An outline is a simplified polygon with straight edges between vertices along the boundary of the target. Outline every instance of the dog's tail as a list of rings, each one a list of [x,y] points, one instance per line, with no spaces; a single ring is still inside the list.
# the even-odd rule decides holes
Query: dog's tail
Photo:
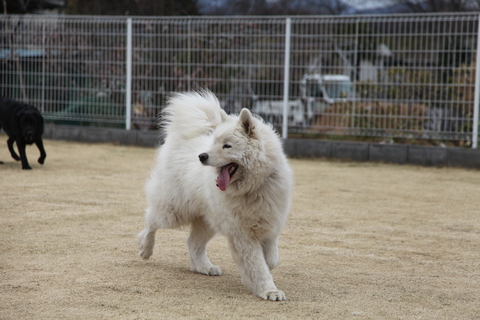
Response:
[[[162,112],[162,116],[160,124],[164,134],[167,136],[175,135],[185,140],[212,133],[218,125],[225,121],[229,116],[221,109],[219,101],[213,93],[207,90],[196,92],[178,93],[171,96],[166,107]]]

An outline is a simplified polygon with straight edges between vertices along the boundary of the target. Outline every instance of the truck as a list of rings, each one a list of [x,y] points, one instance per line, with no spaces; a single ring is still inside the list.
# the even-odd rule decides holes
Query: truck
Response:
[[[349,76],[336,74],[325,75],[315,74],[305,74],[300,81],[300,91],[299,98],[295,100],[291,100],[287,102],[288,114],[288,126],[308,126],[312,125],[315,116],[323,113],[328,107],[334,103],[347,101],[353,94],[353,85]],[[284,103],[283,100],[261,100],[254,96],[253,101],[252,111],[260,116],[265,120],[273,124],[282,124]]]

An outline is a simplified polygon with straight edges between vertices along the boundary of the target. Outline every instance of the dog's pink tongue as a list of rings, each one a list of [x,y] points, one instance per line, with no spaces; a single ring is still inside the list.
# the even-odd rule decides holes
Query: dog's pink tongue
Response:
[[[220,189],[220,190],[225,191],[230,181],[229,166],[225,166],[221,168],[219,176],[218,176],[216,181],[217,185]]]

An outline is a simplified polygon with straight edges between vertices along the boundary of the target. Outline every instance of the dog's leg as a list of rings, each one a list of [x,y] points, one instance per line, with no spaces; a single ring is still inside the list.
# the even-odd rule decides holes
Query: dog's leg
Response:
[[[2,161],[0,161],[0,164],[4,164],[4,162]],[[0,125],[0,129],[1,131],[1,127]]]
[[[149,230],[151,229],[146,228],[136,236],[139,238],[139,251],[138,255],[143,259],[149,259],[149,257],[153,254],[153,250],[155,243],[155,234],[157,229]]]
[[[253,285],[250,278],[246,272],[246,269],[244,263],[244,259],[241,257],[234,244],[233,238],[229,238],[229,246],[232,257],[236,265],[239,272],[240,272],[242,283],[246,286],[253,291]]]
[[[232,255],[238,267],[242,277],[242,282],[252,290],[254,294],[266,300],[279,301],[286,300],[285,293],[277,288],[274,283],[264,256],[263,249],[261,243],[255,240],[245,238],[241,235],[236,237],[230,237],[229,240]]]
[[[208,242],[215,236],[215,231],[202,219],[196,219],[191,224],[191,232],[187,240],[187,244],[190,255],[191,271],[212,276],[217,276],[222,274],[221,267],[212,265],[206,254],[206,249]]]
[[[143,259],[147,259],[153,254],[153,250],[155,243],[155,235],[158,228],[155,217],[155,212],[148,207],[146,214],[145,221],[145,229],[136,236],[139,238],[139,251],[138,255]]]
[[[26,152],[26,144],[22,141],[17,139],[16,144],[17,142],[17,147],[19,152],[22,165],[22,169],[27,170],[28,170],[32,169],[29,164],[27,159]]]
[[[143,259],[147,259],[152,255],[155,242],[155,232],[159,229],[175,228],[181,226],[179,219],[172,207],[164,203],[164,199],[161,197],[156,197],[152,194],[147,194],[147,199],[149,204],[146,211],[145,220],[145,229],[136,236],[139,238],[139,254]]]
[[[278,245],[278,237],[276,237],[276,238],[264,240],[262,244],[263,253],[265,258],[265,260],[270,270],[271,270],[277,267],[279,262]]]
[[[38,163],[43,164],[46,157],[46,153],[43,144],[43,140],[40,138],[35,141],[35,142],[40,152],[40,157],[38,159]]]
[[[11,155],[14,160],[19,161],[20,159],[20,158],[15,151],[13,145],[15,141],[16,140],[12,137],[8,137],[10,138],[7,140],[8,151],[9,150]]]

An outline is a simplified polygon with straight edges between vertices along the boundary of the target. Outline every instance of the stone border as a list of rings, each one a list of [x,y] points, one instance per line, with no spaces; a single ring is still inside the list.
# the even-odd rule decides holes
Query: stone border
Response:
[[[43,137],[46,139],[85,142],[89,143],[102,142],[118,143],[124,145],[132,145],[148,147],[154,147],[160,144],[161,140],[159,131],[150,131],[128,130],[113,128],[91,127],[46,124]]]
[[[399,164],[411,164],[427,166],[446,166],[474,168],[480,169],[480,149],[452,148],[445,148],[430,146],[404,145],[398,144],[384,144],[360,142],[351,142],[305,139],[287,139],[284,143],[285,152],[289,157],[310,158],[344,159],[344,160],[380,162]],[[158,131],[149,131],[127,130],[112,128],[86,127],[46,124],[44,138],[48,139],[87,142],[103,142],[118,143],[124,145],[134,145],[148,147],[155,147],[161,143],[161,138]]]
[[[393,145],[389,144],[384,144],[360,142],[348,142],[317,140],[299,139],[289,139],[285,141],[284,148],[287,155],[291,157],[320,157],[358,161],[362,161],[381,162],[399,164],[410,164],[428,166],[446,166],[475,168],[480,169],[480,149],[452,148],[446,148],[431,146],[405,145],[397,144]]]

